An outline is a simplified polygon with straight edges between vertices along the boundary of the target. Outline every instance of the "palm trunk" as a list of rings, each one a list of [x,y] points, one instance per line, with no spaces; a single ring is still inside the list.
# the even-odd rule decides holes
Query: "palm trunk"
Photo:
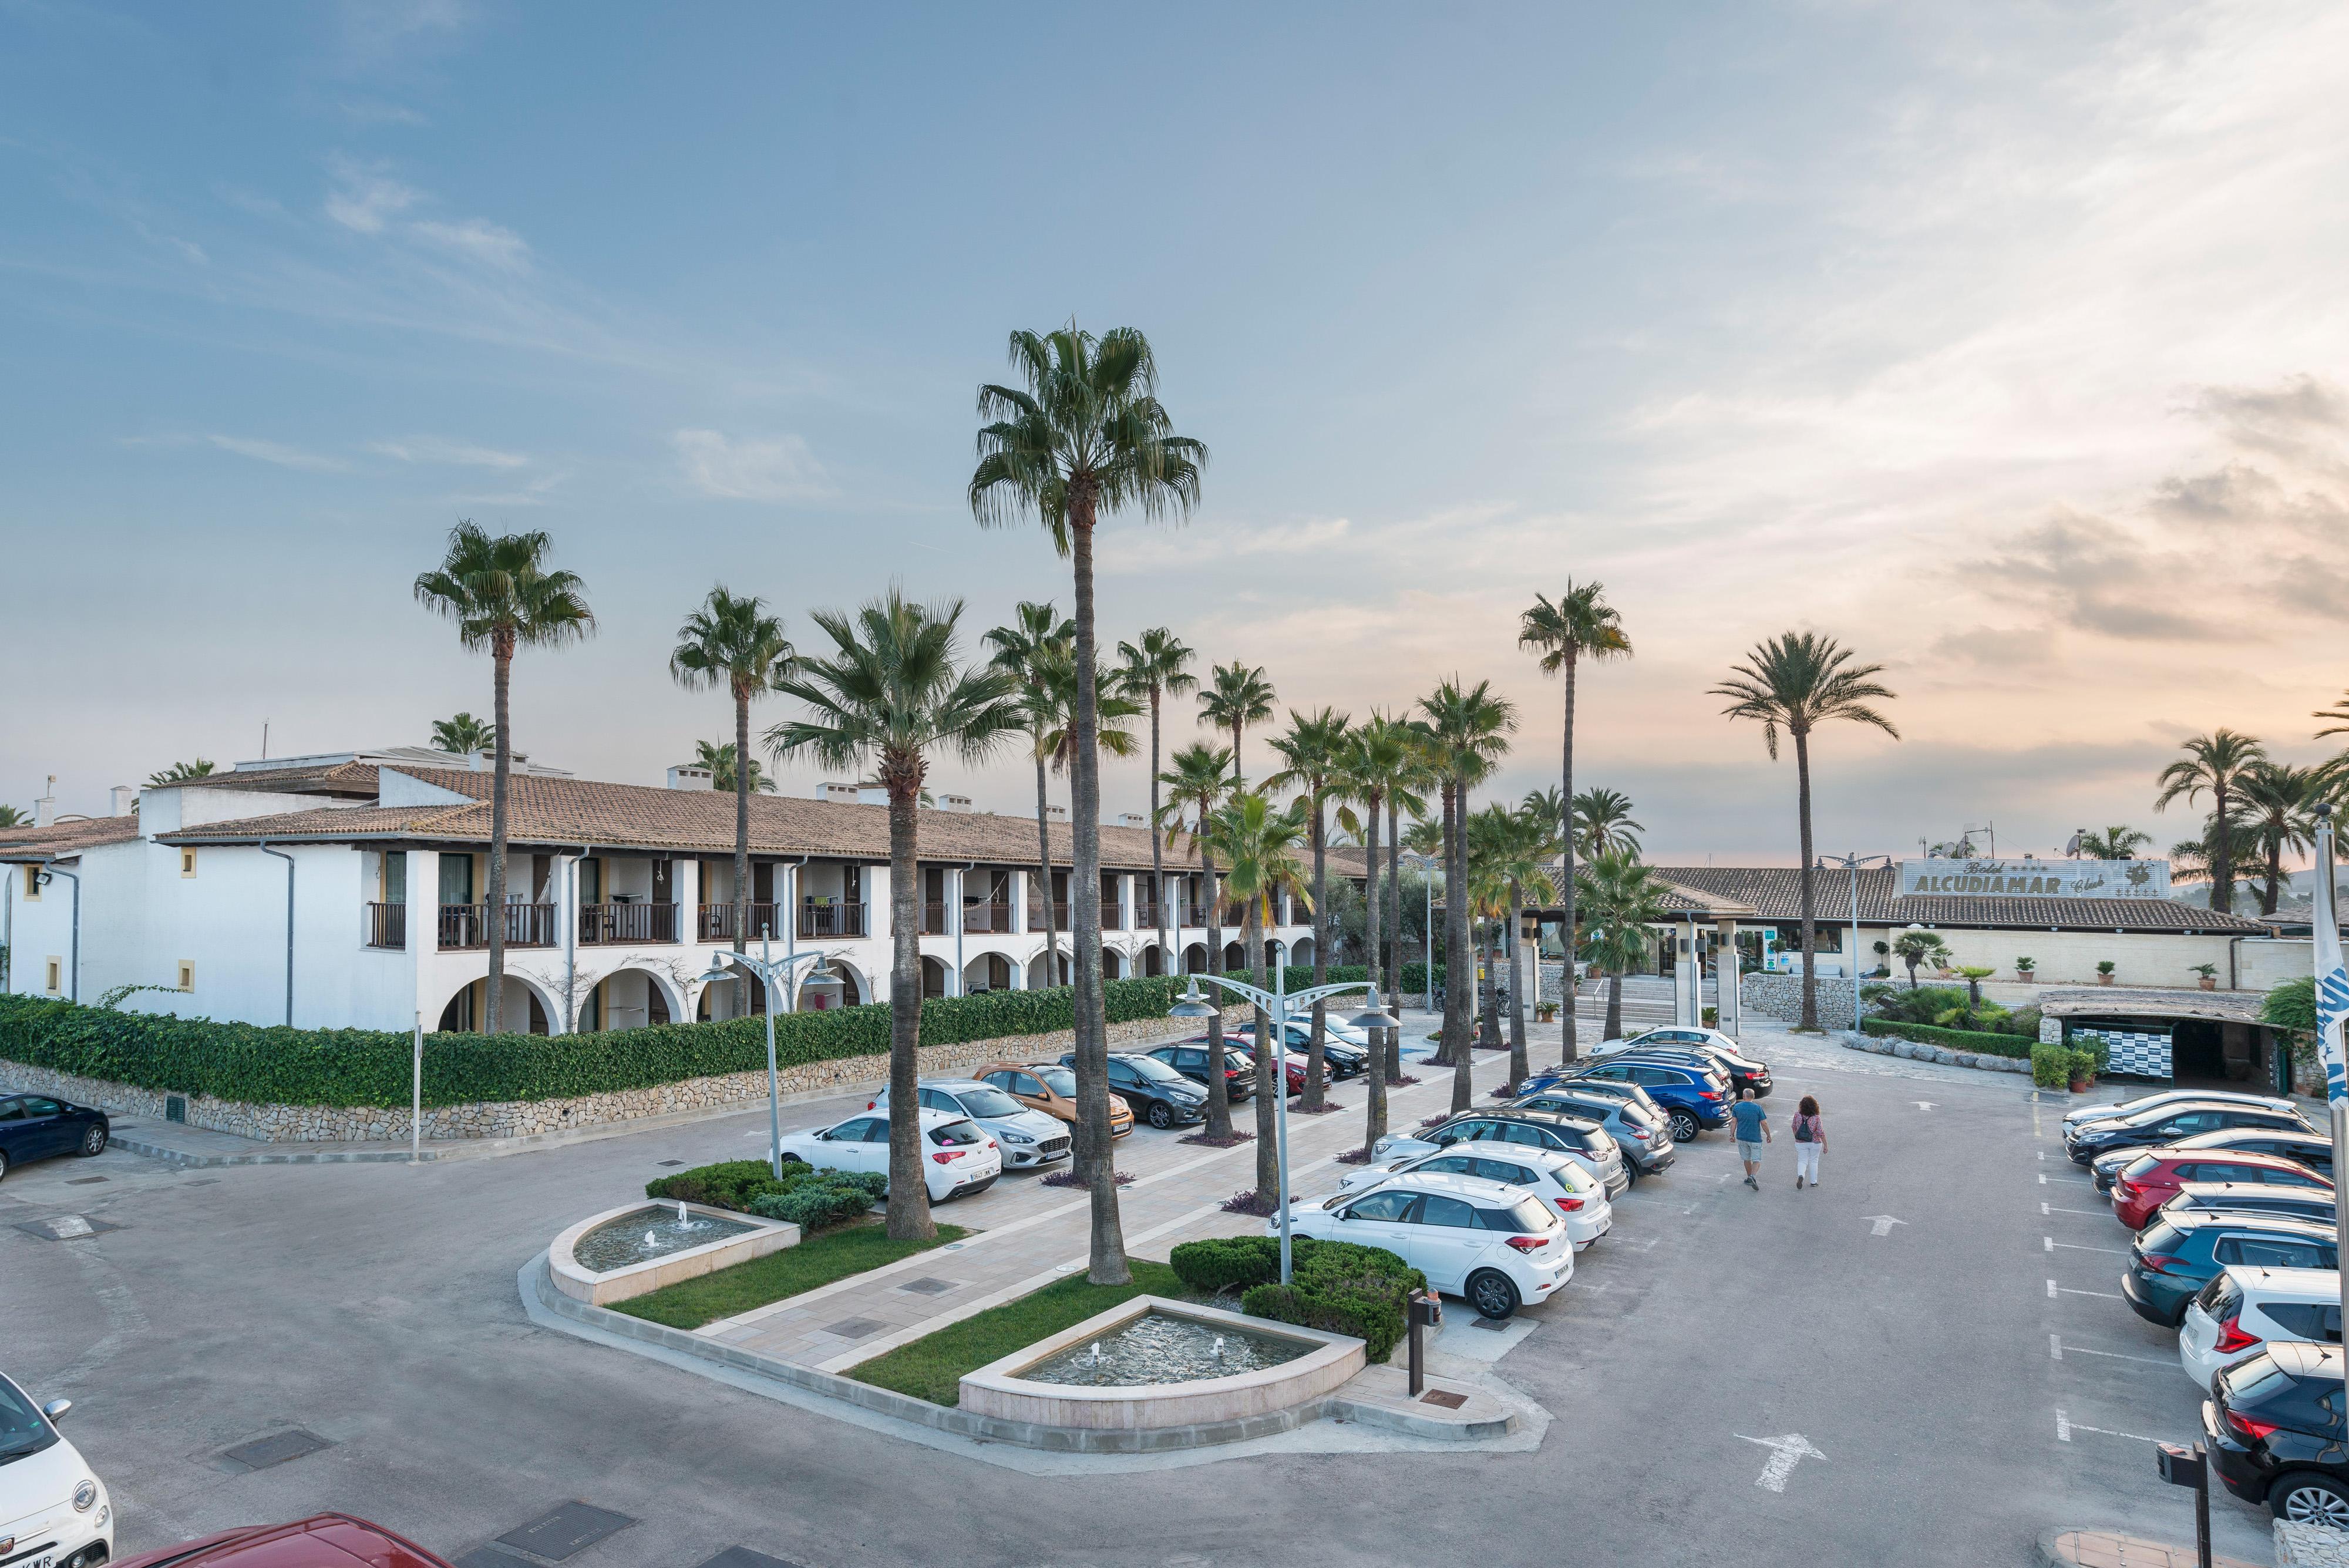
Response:
[[[1207,1133],[1212,1137],[1227,1140],[1232,1135],[1229,1093],[1226,1079],[1226,1056],[1221,1009],[1224,994],[1218,987],[1211,987],[1218,1011],[1206,1020],[1208,1094],[1206,1110]],[[1213,860],[1199,839],[1200,857],[1206,887],[1209,921],[1215,920],[1217,893]],[[1203,805],[1200,826],[1203,833],[1206,826],[1206,813]],[[1218,972],[1217,966],[1211,961],[1208,972]],[[1212,943],[1215,934],[1211,925],[1209,935]]]
[[[1608,993],[1603,1031],[1604,1039],[1612,1040],[1621,1036],[1622,971],[1618,969],[1610,971],[1608,978]]]
[[[1567,648],[1564,670],[1564,732],[1562,776],[1563,794],[1562,906],[1565,960],[1562,973],[1560,1016],[1562,1020],[1561,1064],[1570,1065],[1578,1061],[1578,1044],[1576,1012],[1577,898],[1573,800],[1574,730],[1578,670],[1575,648]]]
[[[1400,1020],[1402,953],[1402,892],[1400,881],[1400,808],[1391,795],[1387,808],[1388,845],[1388,882],[1395,898],[1394,931],[1387,957],[1389,1004]],[[1385,1064],[1383,1070],[1391,1082],[1402,1076],[1400,1062],[1400,1026],[1385,1032]]]
[[[502,1029],[502,983],[505,969],[507,869],[511,752],[510,731],[510,675],[513,649],[512,633],[500,632],[493,637],[494,722],[496,726],[490,862],[484,896],[488,941],[484,1031],[493,1035]]]
[[[733,950],[740,954],[746,951],[749,880],[749,693],[738,687],[735,694],[737,710],[735,773],[736,813],[736,840],[733,868]]]
[[[1793,732],[1798,773],[1798,811],[1801,865],[1800,879],[1801,947],[1803,964],[1799,1027],[1810,1031],[1818,1031],[1816,966],[1816,916],[1812,798],[1806,730],[1796,729]]]
[[[885,757],[883,764],[899,776],[889,778],[892,946],[889,1149],[889,1184],[886,1203],[886,1232],[894,1240],[928,1239],[936,1234],[927,1196],[920,1123],[918,1046],[922,1002],[916,877],[919,765]],[[902,775],[905,770],[913,774],[910,789]]]
[[[1311,971],[1311,984],[1317,988],[1326,983],[1328,946],[1325,806],[1318,780],[1313,782],[1310,793],[1312,806],[1311,842],[1313,859],[1314,935],[1315,951]],[[1324,1044],[1327,1024],[1327,998],[1313,1002],[1303,1108],[1316,1112],[1324,1106]]]
[[[1254,1059],[1257,1079],[1256,1159],[1258,1198],[1269,1196],[1276,1204],[1287,1199],[1279,1189],[1276,1118],[1280,1102],[1287,1097],[1286,1076],[1274,1054],[1272,1025],[1266,1012],[1260,1007],[1253,1011]],[[1241,931],[1245,961],[1251,983],[1263,988],[1267,980],[1262,965],[1262,893],[1249,897]]]
[[[1160,820],[1160,757],[1161,688],[1154,682],[1150,689],[1152,726],[1151,738],[1151,817],[1153,846],[1153,896],[1157,916],[1156,929],[1162,972],[1171,974],[1179,971],[1179,960],[1169,952],[1167,904],[1162,854],[1163,832]]]
[[[1449,786],[1445,806],[1447,898],[1445,944],[1447,966],[1452,967],[1454,955],[1465,961],[1472,988],[1475,960],[1471,949],[1465,836],[1467,810],[1464,782],[1455,777]],[[1473,1102],[1473,991],[1459,985],[1460,974],[1447,974],[1445,1033],[1446,1048],[1454,1051],[1452,1109],[1454,1114],[1469,1109]]]
[[[1102,962],[1097,683],[1092,497],[1081,493],[1071,498],[1071,514],[1075,591],[1077,700],[1073,766],[1073,997],[1080,1116],[1089,1125],[1094,1155],[1086,1176],[1091,1202],[1090,1282],[1099,1285],[1127,1284],[1132,1278],[1124,1249],[1109,1126],[1106,1026]]]
[[[1380,799],[1374,791],[1367,800],[1365,929],[1367,971],[1374,992],[1379,980],[1382,953],[1380,879]],[[1387,1130],[1387,1065],[1383,1038],[1387,1031],[1373,1028],[1368,1032],[1370,1060],[1365,1076],[1367,1085],[1365,1150]],[[1398,1004],[1391,993],[1383,1000],[1390,1009]]]
[[[1048,762],[1039,736],[1035,747],[1037,783],[1037,817],[1040,852],[1039,873],[1040,899],[1047,939],[1045,953],[1045,987],[1054,987],[1061,984],[1057,947],[1051,860],[1049,839]],[[1074,1139],[1076,1154],[1081,1164],[1090,1159],[1084,1130],[1081,1125]]]
[[[1478,1021],[1478,1032],[1489,1049],[1501,1045],[1501,1022],[1498,1000],[1498,986],[1501,949],[1494,923],[1487,926],[1481,965],[1485,974],[1479,989],[1480,1015]]]
[[[1237,722],[1232,725],[1234,739],[1234,777],[1236,788],[1245,788],[1245,782],[1241,763],[1241,748],[1245,724]]]
[[[1511,882],[1508,924],[1504,934],[1510,984],[1510,1003],[1508,1020],[1511,1054],[1510,1081],[1512,1085],[1524,1082],[1530,1075],[1526,1027],[1521,932],[1523,919],[1523,889],[1517,883]]]
[[[2281,866],[2282,836],[2280,830],[2268,837],[2265,878],[2261,912],[2267,915],[2274,915],[2280,898],[2280,888],[2282,874]]]

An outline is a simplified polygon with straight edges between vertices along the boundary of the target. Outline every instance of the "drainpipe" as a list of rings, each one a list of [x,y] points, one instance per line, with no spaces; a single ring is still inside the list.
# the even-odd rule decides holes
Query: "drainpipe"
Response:
[[[955,974],[953,994],[958,997],[966,994],[964,939],[965,902],[965,880],[968,871],[976,866],[975,860],[956,870],[954,911],[955,931]]]
[[[2240,990],[2239,969],[2239,945],[2244,939],[2240,935],[2230,940],[2228,950],[2229,991]]]
[[[566,887],[565,902],[565,1034],[575,1033],[576,992],[575,988],[575,950],[578,922],[576,872],[580,862],[591,853],[592,846],[583,844],[577,855],[570,858],[565,869]]]
[[[4,895],[0,895],[0,994],[8,993],[12,989],[13,967],[15,957],[13,936],[14,888],[21,873],[14,863],[5,867],[6,885]]]
[[[282,859],[287,864],[285,962],[285,1025],[290,1028],[293,1024],[295,971],[295,862],[290,854],[269,847],[264,839],[257,845],[262,853]]]
[[[48,873],[67,877],[74,884],[72,909],[68,1000],[78,1002],[78,957],[80,880],[77,873],[65,870],[53,861],[46,863]]]
[[[794,960],[797,920],[799,874],[812,859],[812,853],[802,855],[797,862],[787,865],[785,911],[786,917],[786,974],[792,974],[792,965]],[[792,993],[784,999],[784,1012],[795,1012],[797,980],[791,981]]]

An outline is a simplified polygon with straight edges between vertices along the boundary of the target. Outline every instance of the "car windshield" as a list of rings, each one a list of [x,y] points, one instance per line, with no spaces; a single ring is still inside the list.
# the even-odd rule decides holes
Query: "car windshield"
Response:
[[[967,1115],[984,1117],[1009,1117],[1019,1114],[1026,1108],[1009,1096],[993,1087],[957,1089],[955,1095]]]
[[[2119,1173],[2124,1179],[2133,1180],[2141,1178],[2153,1169],[2161,1162],[2152,1155],[2140,1155],[2127,1164]]]
[[[985,1141],[985,1135],[968,1119],[957,1119],[932,1128],[929,1134],[931,1141],[944,1147],[967,1147]]]
[[[1181,1084],[1188,1081],[1173,1068],[1153,1057],[1138,1055],[1125,1059],[1138,1076],[1156,1082]]]
[[[0,1378],[0,1465],[50,1448],[60,1439],[33,1405],[5,1378]]]
[[[1560,1221],[1555,1213],[1537,1198],[1529,1196],[1520,1199],[1506,1210],[1510,1223],[1521,1233],[1543,1233],[1557,1227]]]
[[[1070,1069],[1054,1067],[1039,1070],[1038,1075],[1052,1094],[1065,1099],[1073,1099],[1076,1092],[1073,1072]]]
[[[2223,1372],[2220,1379],[2223,1393],[2230,1405],[2237,1407],[2254,1407],[2292,1386],[2292,1381],[2267,1354],[2261,1353]]]
[[[2177,1229],[2161,1220],[2158,1220],[2140,1232],[2137,1238],[2137,1245],[2144,1253],[2165,1254],[2173,1252],[2184,1243],[2184,1238]]]

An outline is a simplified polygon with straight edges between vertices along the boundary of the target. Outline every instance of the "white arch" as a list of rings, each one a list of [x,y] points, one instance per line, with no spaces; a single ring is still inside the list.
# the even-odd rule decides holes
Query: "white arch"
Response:
[[[669,1022],[689,1022],[693,1014],[685,1011],[685,998],[672,977],[646,963],[624,962],[589,981],[592,988],[623,974],[642,974],[646,979],[647,985],[659,992]],[[609,1016],[605,1020],[604,1028],[644,1026],[651,1022],[648,1004],[643,1019],[631,1023],[616,1024]]]
[[[550,1034],[562,1032],[564,1012],[558,1000],[543,981],[524,971],[510,968],[505,971],[507,1016],[503,1021],[511,1030],[516,1021],[512,1016],[514,1000],[511,989],[517,984],[523,988],[526,995],[535,997],[545,1018]],[[427,1015],[434,1019],[436,1030],[440,1019],[445,1016],[451,1002],[487,978],[485,974],[467,978],[450,989],[443,996],[439,1009]],[[485,1016],[475,1016],[473,1032],[479,1032],[486,1025]],[[527,1024],[527,1000],[523,1001],[523,1023]]]

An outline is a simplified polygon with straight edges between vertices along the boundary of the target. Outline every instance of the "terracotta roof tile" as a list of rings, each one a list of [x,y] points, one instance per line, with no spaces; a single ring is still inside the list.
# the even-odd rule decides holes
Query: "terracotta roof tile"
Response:
[[[2137,932],[2200,932],[2254,935],[2266,929],[2258,922],[2218,911],[2157,898],[2112,899],[2014,897],[1901,896],[1897,867],[1875,867],[1858,872],[1859,919],[1868,924],[2002,927]],[[1742,900],[1763,920],[1788,921],[1800,919],[1800,875],[1797,867],[1657,867],[1657,875],[1678,885]],[[1815,874],[1816,915],[1825,923],[1849,919],[1849,873],[1828,871]]]
[[[0,859],[17,860],[42,859],[73,853],[94,846],[133,841],[140,836],[139,818],[134,815],[64,822],[43,828],[25,826],[0,829]]]

